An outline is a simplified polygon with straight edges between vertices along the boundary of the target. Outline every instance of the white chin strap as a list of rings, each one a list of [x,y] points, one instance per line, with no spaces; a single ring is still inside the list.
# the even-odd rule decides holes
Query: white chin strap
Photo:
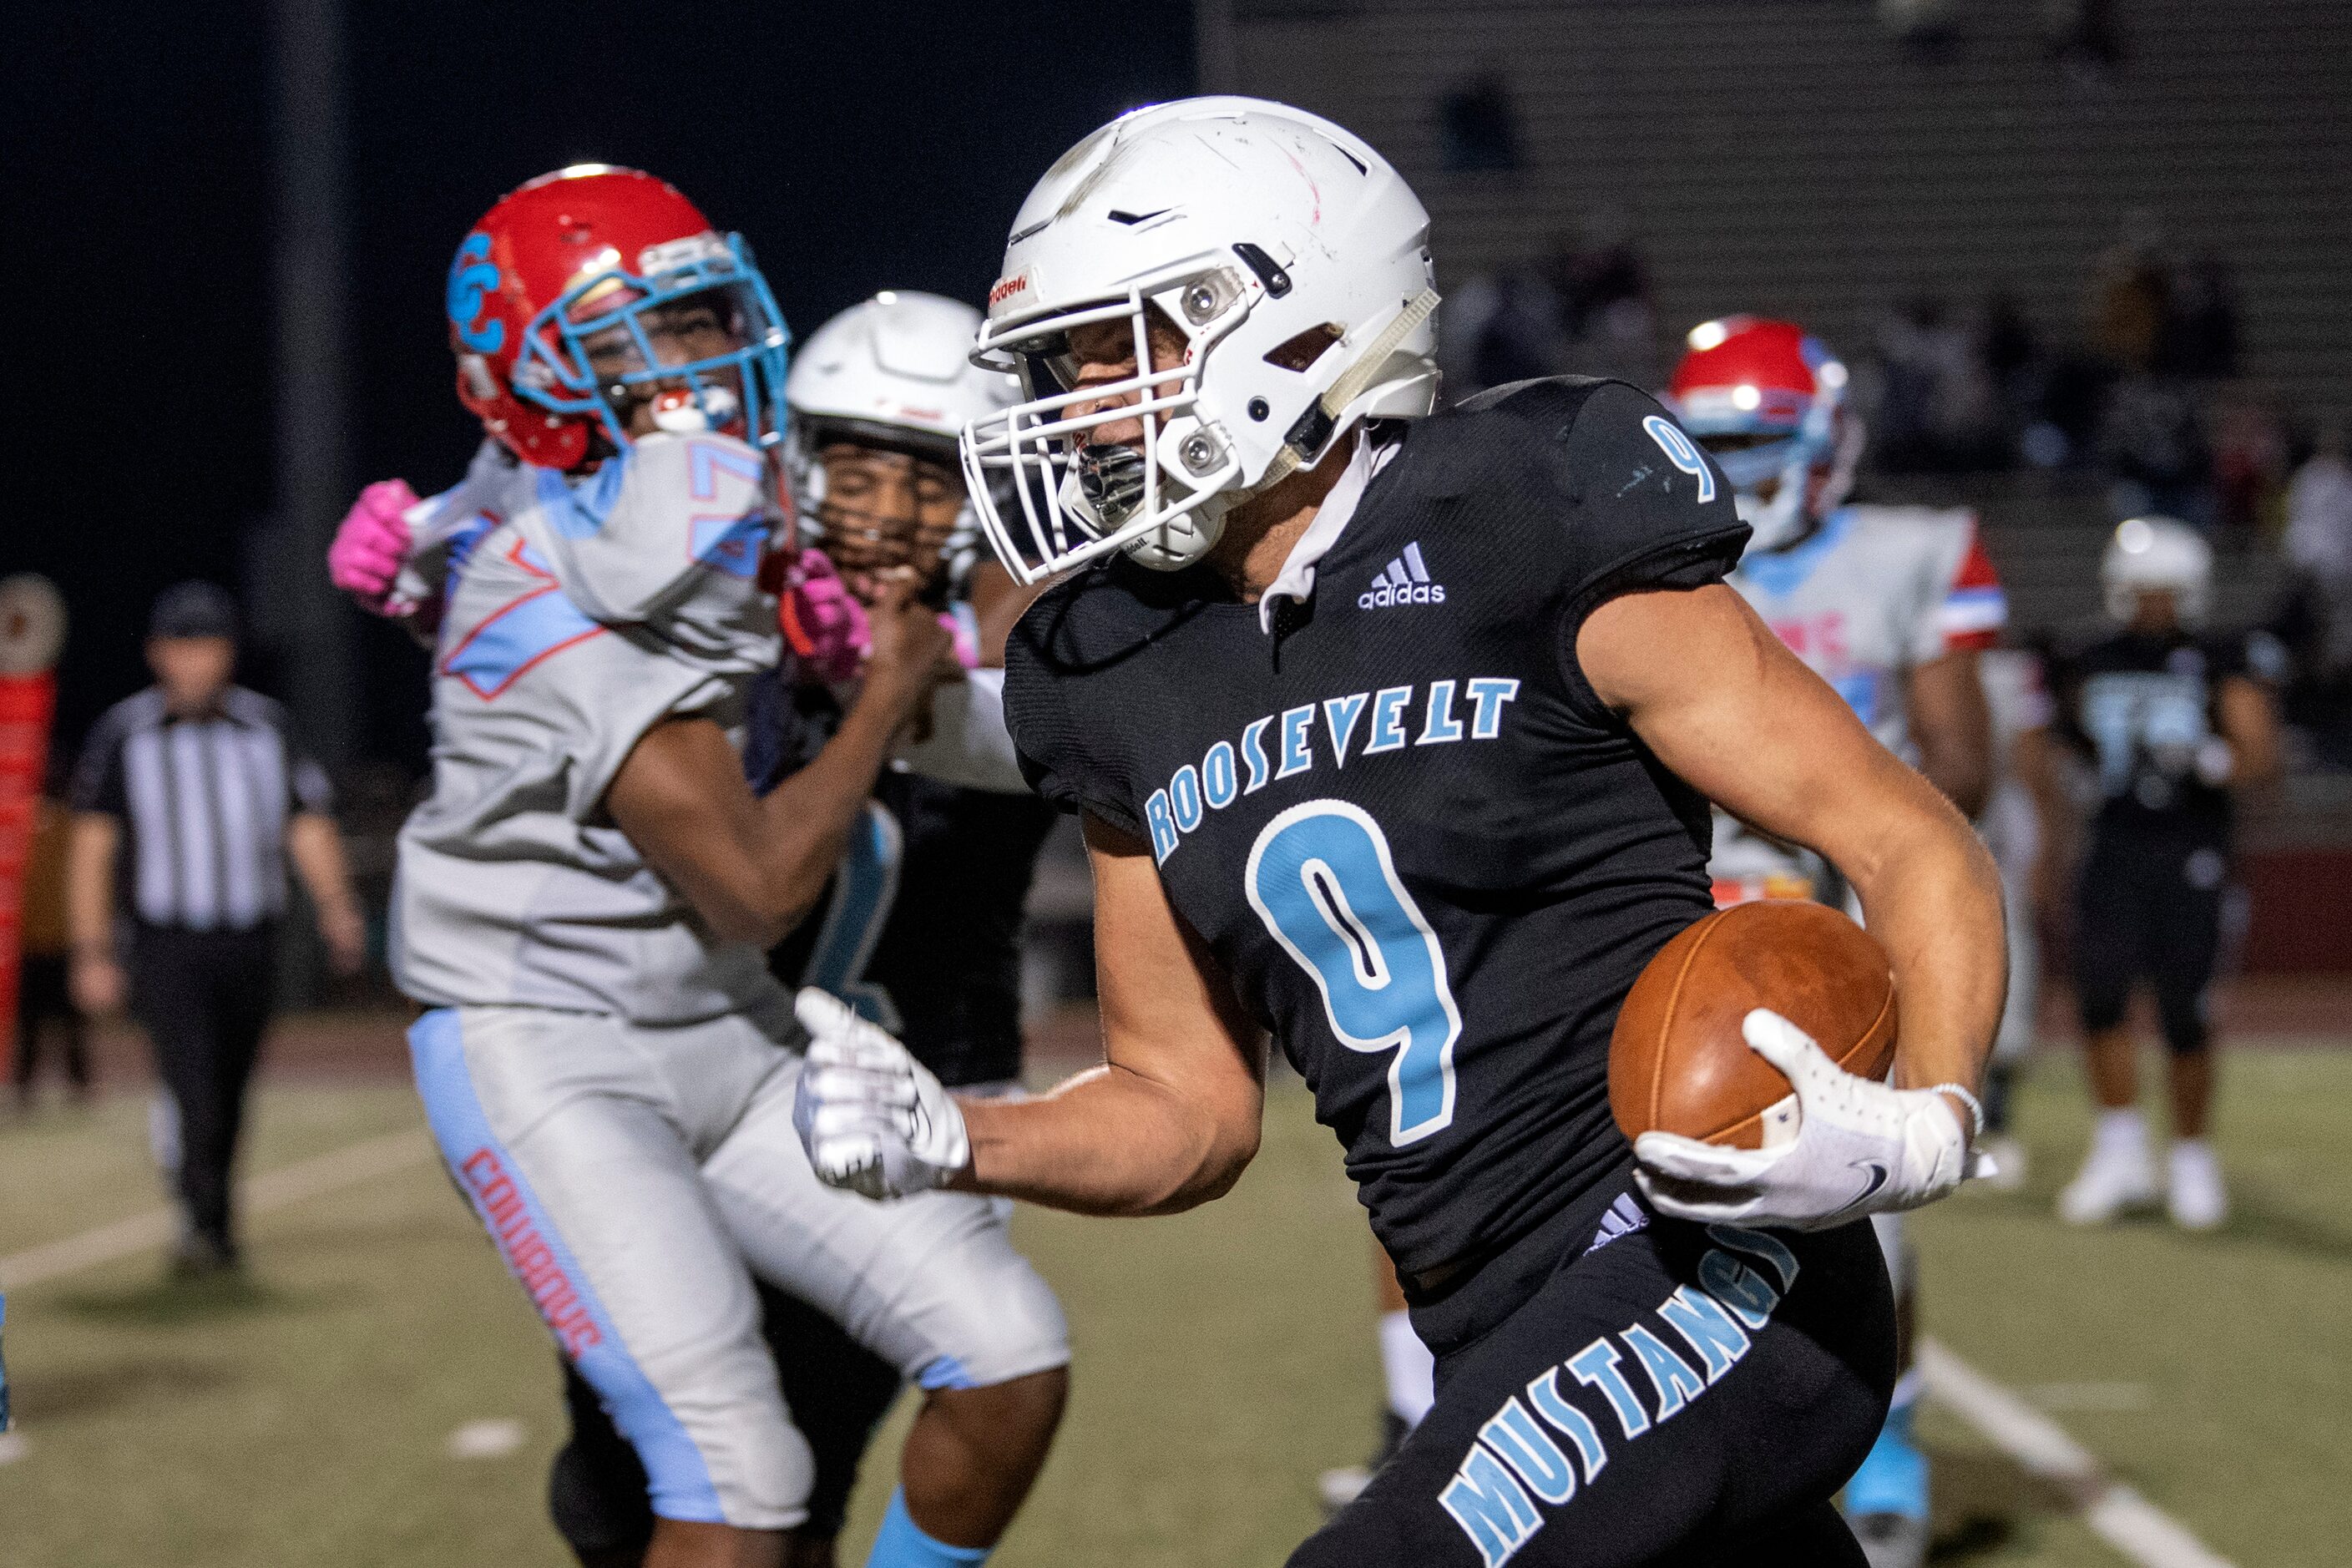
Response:
[[[1217,496],[1203,501],[1199,507],[1173,517],[1127,546],[1127,553],[1140,564],[1155,570],[1180,571],[1198,563],[1209,553],[1222,535],[1224,516],[1234,503]]]

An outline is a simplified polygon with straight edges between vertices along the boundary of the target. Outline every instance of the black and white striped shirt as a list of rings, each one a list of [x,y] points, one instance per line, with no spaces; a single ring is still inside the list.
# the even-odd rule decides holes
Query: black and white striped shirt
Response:
[[[86,741],[71,788],[74,809],[112,815],[124,822],[129,841],[122,871],[132,910],[142,924],[197,931],[247,931],[281,916],[288,901],[285,837],[291,813],[327,811],[330,791],[323,769],[294,749],[280,705],[243,688],[229,687],[208,713],[173,717],[160,690],[151,688],[114,706],[103,715]]]

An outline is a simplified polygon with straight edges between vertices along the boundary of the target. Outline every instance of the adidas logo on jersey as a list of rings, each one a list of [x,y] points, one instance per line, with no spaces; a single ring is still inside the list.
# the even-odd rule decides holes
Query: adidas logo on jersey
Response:
[[[1443,604],[1446,594],[1444,585],[1432,581],[1417,542],[1408,544],[1399,557],[1392,560],[1359,598],[1360,608],[1368,609],[1411,604]]]

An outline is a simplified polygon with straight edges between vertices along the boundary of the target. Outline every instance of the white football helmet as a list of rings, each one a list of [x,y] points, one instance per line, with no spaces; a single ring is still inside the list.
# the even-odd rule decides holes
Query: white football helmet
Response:
[[[1019,209],[974,358],[1019,371],[1027,401],[969,425],[961,441],[968,484],[983,529],[1011,574],[1029,584],[1118,549],[1149,566],[1173,571],[1198,561],[1214,542],[1231,507],[1321,459],[1343,433],[1367,418],[1423,416],[1435,399],[1433,273],[1424,208],[1395,170],[1363,141],[1320,117],[1280,104],[1240,97],[1205,97],[1136,110],[1096,132],[1053,164]],[[1139,370],[1132,377],[1076,391],[1066,336],[1072,328],[1109,321],[1130,325]],[[1188,343],[1181,364],[1153,369],[1146,313],[1154,305]],[[1103,425],[1141,418],[1143,450],[1088,441]],[[1097,411],[1065,418],[1078,402]]]
[[[2131,518],[2118,524],[2105,552],[2100,573],[2108,615],[2118,623],[2132,620],[2142,590],[2166,590],[2174,593],[2181,622],[2191,626],[2202,621],[2209,604],[2213,563],[2211,548],[2206,540],[2189,525],[2164,516]]]

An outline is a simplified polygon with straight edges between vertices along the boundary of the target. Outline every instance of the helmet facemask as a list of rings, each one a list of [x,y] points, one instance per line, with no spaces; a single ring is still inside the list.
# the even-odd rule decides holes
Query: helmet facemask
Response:
[[[655,427],[675,434],[723,433],[767,447],[780,441],[787,424],[782,401],[790,338],[772,297],[740,237],[702,235],[672,243],[667,267],[632,274],[611,251],[595,260],[530,322],[513,375],[519,396],[560,415],[593,415],[614,449],[626,449],[635,411],[649,403]]]
[[[1721,470],[1733,491],[1738,515],[1751,529],[1750,549],[1769,551],[1803,538],[1811,525],[1837,508],[1850,492],[1864,435],[1861,422],[1850,415],[1839,418],[1837,406],[1817,399],[1795,431],[1781,434],[1746,430],[1691,434]],[[1710,423],[1702,416],[1695,416],[1701,426]]]
[[[1199,408],[1202,375],[1211,347],[1232,333],[1249,316],[1249,296],[1233,268],[1212,265],[1128,289],[1126,295],[982,333],[981,353],[1007,361],[1020,376],[1027,400],[969,427],[963,446],[964,473],[982,527],[1007,563],[1035,563],[1023,579],[1029,582],[1120,549],[1154,569],[1177,570],[1197,563],[1215,545],[1225,512],[1241,499],[1242,458]],[[1082,385],[1069,334],[1101,322],[1125,325],[1134,370],[1120,378]],[[1155,320],[1185,343],[1177,363],[1159,363],[1151,342]],[[1094,437],[1130,422],[1139,426],[1139,439],[1097,440]],[[1017,509],[1025,541],[1015,535],[1010,511]]]
[[[1214,96],[1139,109],[1087,138],[1045,174],[1016,216],[973,358],[1020,373],[1026,401],[964,427],[964,458],[983,530],[1015,579],[1034,584],[1118,550],[1155,569],[1181,569],[1207,556],[1235,508],[1327,459],[1356,424],[1374,417],[1422,417],[1434,402],[1433,289],[1426,211],[1386,159],[1341,128],[1284,104]],[[1083,387],[1069,349],[1075,332],[1093,361]],[[1152,357],[1153,321],[1170,352]],[[990,479],[1005,481],[1003,505],[991,494]]]
[[[850,422],[808,421],[794,426],[795,479],[803,542],[823,548],[833,563],[855,586],[896,568],[911,567],[920,575],[928,596],[951,591],[970,571],[977,542],[972,516],[953,448]]]
[[[885,289],[825,321],[798,347],[786,393],[793,425],[782,449],[782,465],[795,499],[804,543],[821,546],[855,585],[893,566],[912,566],[922,574],[927,596],[952,596],[965,582],[977,554],[980,536],[957,452],[964,425],[1018,399],[1018,385],[1012,374],[974,366],[970,355],[982,314],[970,305],[922,291]]]

